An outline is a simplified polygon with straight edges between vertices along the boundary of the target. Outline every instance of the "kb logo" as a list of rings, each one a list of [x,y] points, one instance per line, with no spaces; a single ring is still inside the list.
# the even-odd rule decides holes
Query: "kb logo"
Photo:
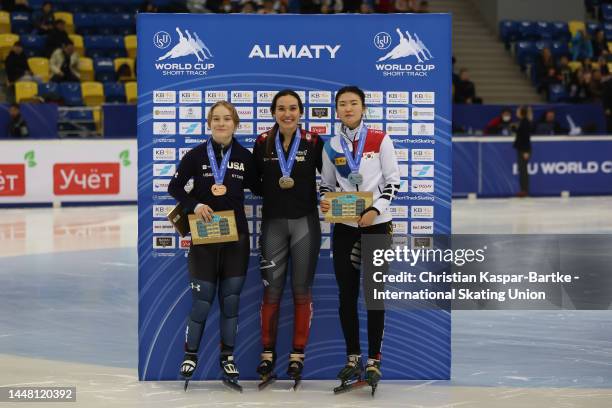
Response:
[[[385,32],[379,32],[374,38],[374,44],[378,49],[383,50],[388,48],[391,44],[392,40],[390,34],[389,34]]]
[[[155,46],[160,49],[164,49],[168,47],[171,43],[171,39],[170,34],[164,31],[160,31],[155,34],[153,41]]]

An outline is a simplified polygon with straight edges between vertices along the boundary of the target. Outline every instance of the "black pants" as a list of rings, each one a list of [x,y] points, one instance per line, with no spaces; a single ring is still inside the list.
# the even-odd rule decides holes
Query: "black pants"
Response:
[[[200,245],[193,245],[190,249],[188,257],[191,290],[193,302],[186,330],[185,351],[196,352],[198,350],[208,314],[212,306],[217,288],[221,315],[220,322],[221,341],[222,353],[231,354],[233,351],[237,329],[240,293],[244,284],[250,254],[249,235],[245,233],[241,233],[237,242]]]
[[[517,150],[517,162],[519,175],[520,191],[528,193],[529,191],[529,184],[528,165],[529,159],[525,159],[524,156],[525,153],[532,154],[528,151]]]
[[[358,228],[336,223],[333,232],[333,259],[336,279],[339,290],[339,314],[346,345],[347,354],[361,354],[359,331],[358,302],[361,277],[361,237],[368,234],[387,235],[391,238],[391,221],[362,228]],[[378,307],[374,309],[368,307],[367,315],[368,335],[368,357],[380,359],[384,328],[385,310]]]

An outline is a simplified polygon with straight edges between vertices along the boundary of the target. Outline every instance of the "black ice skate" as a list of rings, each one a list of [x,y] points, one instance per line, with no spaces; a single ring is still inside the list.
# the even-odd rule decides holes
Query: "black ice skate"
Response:
[[[242,393],[243,389],[238,381],[239,375],[239,371],[234,361],[233,355],[222,355],[220,359],[220,365],[223,371],[223,376],[222,380],[224,385],[225,385],[232,390]]]
[[[341,385],[334,388],[334,394],[338,394],[350,391],[367,385],[367,382],[364,381],[362,377],[363,373],[363,367],[362,360],[360,355],[348,355],[346,364],[337,375],[337,378],[341,380]]]
[[[369,358],[367,363],[366,370],[365,378],[368,385],[372,386],[372,396],[374,396],[379,381],[382,376],[380,368],[381,366],[380,360]]]
[[[186,391],[190,380],[196,368],[198,359],[197,358],[197,353],[193,352],[186,352],[183,363],[181,365],[180,372],[185,380],[184,391]]]
[[[294,384],[292,388],[296,392],[301,384],[302,373],[304,365],[304,354],[295,352],[290,354],[290,358],[287,373],[290,379],[294,381]]]
[[[260,375],[261,381],[258,385],[258,388],[260,391],[264,389],[269,385],[275,382],[277,378],[276,374],[274,373],[274,369],[276,357],[274,351],[264,351],[261,355],[261,361],[257,369],[257,373]]]

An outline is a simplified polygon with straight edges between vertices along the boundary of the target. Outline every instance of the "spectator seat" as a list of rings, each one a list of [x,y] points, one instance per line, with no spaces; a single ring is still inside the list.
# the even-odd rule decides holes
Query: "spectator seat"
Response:
[[[81,85],[82,98],[85,105],[90,107],[99,106],[105,101],[104,94],[104,89],[102,83],[98,82],[89,81],[85,82],[82,82]]]
[[[49,59],[42,57],[32,57],[27,59],[28,65],[32,73],[36,76],[40,77],[43,82],[48,82],[50,77],[49,66]]]
[[[108,103],[126,103],[126,94],[125,87],[123,83],[113,82],[107,82],[103,84],[104,88],[105,101]]]
[[[5,11],[0,11],[0,34],[11,33],[11,17],[9,13]]]
[[[135,59],[137,55],[137,39],[136,35],[128,35],[124,37],[124,46],[127,52],[127,57]]]
[[[23,46],[25,52],[28,57],[42,56],[43,55],[46,43],[46,37],[41,35],[24,34],[20,36],[20,40]]]
[[[27,100],[37,96],[38,94],[38,86],[36,82],[28,81],[20,81],[15,83],[15,97],[16,103],[20,103],[23,100]]]
[[[30,13],[24,12],[12,12],[11,15],[11,31],[16,34],[28,34],[32,32],[32,24],[31,17]]]
[[[84,56],[85,54],[85,50],[83,38],[81,35],[77,34],[70,34],[69,37],[70,39],[74,44],[75,51],[80,55],[78,56]]]
[[[19,40],[19,36],[15,34],[9,33],[4,34],[0,34],[0,57],[3,62],[10,52],[13,45]]]
[[[81,91],[81,86],[79,82],[64,82],[59,84],[60,93],[63,98],[66,105],[71,106],[82,106],[83,104],[82,96]]]
[[[93,59],[86,57],[80,57],[79,60],[79,69],[81,81],[94,81],[95,75]]]
[[[54,12],[54,16],[55,20],[56,20],[60,19],[64,21],[66,26],[66,31],[70,34],[75,34],[74,19],[73,15],[71,12],[63,11],[56,11],[58,12]]]
[[[137,83],[135,82],[129,82],[125,84],[125,88],[126,94],[127,103],[137,103]]]

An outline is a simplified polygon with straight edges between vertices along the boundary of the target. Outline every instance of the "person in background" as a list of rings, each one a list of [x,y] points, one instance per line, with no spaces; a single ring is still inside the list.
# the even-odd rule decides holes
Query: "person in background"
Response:
[[[272,0],[263,0],[263,4],[262,8],[257,11],[258,14],[277,14],[277,12],[274,8],[274,1]]]
[[[241,13],[246,14],[252,14],[257,12],[257,8],[255,2],[251,1],[247,1],[242,4]]]
[[[459,79],[455,85],[455,98],[454,96],[455,103],[464,104],[482,104],[482,99],[476,96],[475,87],[474,83],[470,80],[469,75],[467,68],[460,68]]]
[[[51,81],[56,82],[80,82],[79,61],[78,53],[75,52],[73,42],[69,40],[62,47],[54,51],[49,61],[49,66],[52,76]]]
[[[53,29],[55,20],[54,15],[53,6],[51,2],[45,1],[42,6],[40,13],[35,17],[36,23],[36,29],[40,35],[47,35],[49,31]]]
[[[512,112],[510,108],[504,108],[500,114],[489,121],[484,130],[484,134],[489,135],[502,135],[507,136],[511,135],[512,131]]]
[[[607,40],[606,40],[604,31],[600,29],[596,32],[594,37],[592,41],[592,45],[593,55],[595,58],[599,58],[603,52],[608,50]]]
[[[556,119],[556,112],[552,109],[547,109],[541,117],[539,122],[535,126],[534,134],[541,135],[546,135],[567,134],[567,129],[562,128],[560,124]]]
[[[10,137],[17,138],[25,138],[29,136],[29,130],[27,124],[23,118],[20,111],[20,106],[17,104],[12,104],[9,108],[9,115],[10,119],[8,127],[8,133]]]
[[[529,186],[528,163],[531,157],[531,149],[532,151],[531,140],[533,114],[531,107],[523,105],[517,109],[516,115],[519,120],[519,122],[513,146],[517,151],[517,161],[519,176],[520,190],[517,195],[519,197],[527,197],[529,194]]]
[[[61,19],[57,19],[54,23],[54,27],[47,32],[47,37],[45,49],[45,56],[50,57],[56,49],[61,48],[63,44],[67,43],[70,39],[66,30],[65,22]]]
[[[429,2],[426,0],[421,0],[416,10],[417,13],[429,13]]]
[[[593,48],[591,42],[586,33],[582,30],[578,30],[574,36],[571,41],[571,46],[572,60],[574,61],[586,59],[591,59],[593,56]]]

